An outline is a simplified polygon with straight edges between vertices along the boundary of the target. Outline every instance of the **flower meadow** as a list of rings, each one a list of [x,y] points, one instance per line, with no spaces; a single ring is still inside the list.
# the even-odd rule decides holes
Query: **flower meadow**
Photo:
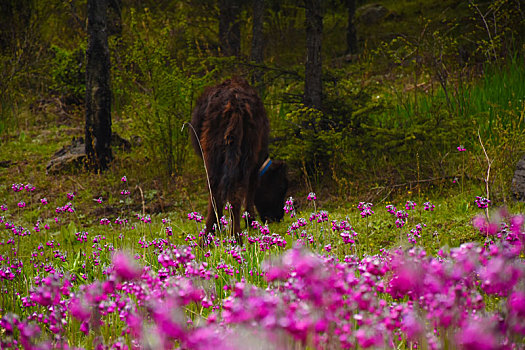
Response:
[[[231,217],[223,216],[215,235],[205,236],[202,214],[190,211],[183,226],[179,221],[140,213],[130,217],[96,218],[96,223],[83,230],[75,204],[76,192],[69,192],[54,201],[36,197],[34,185],[16,183],[9,188],[9,196],[0,206],[0,277],[1,281],[0,330],[0,348],[54,349],[60,348],[133,349],[439,349],[522,349],[525,345],[525,244],[524,217],[500,209],[487,216],[490,200],[479,196],[472,200],[481,212],[472,219],[472,227],[479,235],[481,241],[431,249],[422,244],[423,236],[433,236],[420,219],[428,218],[440,209],[430,202],[418,203],[408,200],[397,208],[392,204],[381,206],[366,202],[357,203],[355,218],[332,218],[328,212],[317,208],[315,193],[308,194],[307,201],[314,211],[303,217],[294,207],[294,199],[288,199],[285,206],[287,231],[272,232],[269,226],[243,216],[249,229],[244,232],[244,245],[239,245],[226,234]],[[392,220],[388,230],[394,230],[398,240],[389,247],[371,250],[371,225],[377,212],[383,211]],[[127,177],[122,177],[122,197],[130,196]],[[104,198],[93,198],[93,206],[104,206]]]

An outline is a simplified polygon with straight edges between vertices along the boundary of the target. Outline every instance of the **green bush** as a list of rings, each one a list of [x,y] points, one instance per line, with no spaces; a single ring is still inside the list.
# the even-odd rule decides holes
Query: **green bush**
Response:
[[[290,166],[296,169],[305,169],[309,175],[319,176],[328,165],[333,157],[333,151],[335,146],[341,139],[341,129],[337,130],[330,122],[326,115],[318,110],[302,105],[298,108],[286,114],[286,117],[291,127],[287,130],[286,137],[288,141],[282,158],[286,160]]]
[[[184,68],[178,60],[172,46],[172,39],[173,28],[171,22],[159,23],[163,20],[154,19],[147,11],[139,15],[132,10],[129,30],[123,38],[124,55],[121,59],[120,68],[115,70],[114,89],[117,101],[127,101],[123,108],[125,116],[124,121],[129,121],[130,132],[143,140],[145,156],[153,162],[157,169],[162,169],[165,175],[171,176],[180,174],[186,160],[189,144],[187,130],[182,131],[183,125],[191,119],[192,106],[197,94],[209,81],[208,75]]]
[[[50,87],[53,93],[66,100],[79,104],[83,102],[85,98],[85,54],[86,50],[85,43],[81,43],[80,46],[72,50],[70,50],[56,46],[51,46],[52,56],[52,61],[50,71],[52,80]]]
[[[301,169],[301,173],[308,176],[317,183],[328,175],[328,170],[332,168],[336,162],[343,162],[348,166],[347,170],[353,171],[358,166],[354,151],[364,132],[363,126],[368,120],[369,112],[383,108],[381,104],[374,100],[367,89],[359,88],[347,78],[339,75],[337,84],[326,86],[322,111],[299,104],[295,107],[284,106],[289,109],[284,113],[284,119],[277,122],[277,129],[274,134],[276,139],[281,140],[278,149],[279,157],[286,160],[292,169]],[[331,74],[340,74],[335,71]]]

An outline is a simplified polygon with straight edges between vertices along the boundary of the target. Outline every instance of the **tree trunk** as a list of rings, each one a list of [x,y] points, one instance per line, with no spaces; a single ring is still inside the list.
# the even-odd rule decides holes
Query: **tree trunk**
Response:
[[[356,30],[354,20],[356,8],[356,0],[346,0],[347,2],[348,17],[347,32],[347,54],[357,54],[358,50],[357,41]]]
[[[240,4],[238,0],[219,0],[219,37],[221,49],[224,56],[239,56],[241,47],[240,38],[240,26],[239,22],[240,8]]]
[[[264,20],[264,11],[265,7],[264,0],[253,0],[253,17],[252,40],[251,59],[258,65],[263,64],[264,54],[263,22]],[[262,75],[262,70],[257,67],[254,72],[252,79],[252,83],[259,89],[259,92],[261,92]]]
[[[305,0],[306,12],[306,37],[307,55],[305,71],[305,81],[304,102],[306,106],[321,110],[322,105],[322,72],[321,49],[322,40],[323,20],[321,4],[321,0]]]
[[[110,61],[107,31],[107,11],[108,5],[107,0],[87,0],[87,18],[88,46],[86,52],[86,107],[85,140],[86,153],[88,160],[88,166],[95,171],[106,170],[112,159],[111,142],[111,101],[110,78]]]

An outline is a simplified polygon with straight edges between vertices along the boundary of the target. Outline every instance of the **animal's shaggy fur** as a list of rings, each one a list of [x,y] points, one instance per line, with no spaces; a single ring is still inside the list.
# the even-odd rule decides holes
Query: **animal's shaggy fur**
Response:
[[[234,78],[212,87],[208,87],[198,99],[192,115],[192,124],[196,133],[190,132],[194,149],[203,158],[207,169],[212,196],[209,200],[206,224],[207,232],[214,230],[226,202],[230,202],[233,219],[233,231],[239,239],[240,227],[241,206],[244,205],[251,218],[255,218],[254,201],[263,220],[280,220],[283,215],[283,208],[287,187],[285,163],[274,161],[264,173],[260,175],[261,167],[268,157],[269,122],[263,104],[256,91],[243,78]],[[257,191],[259,198],[255,198]]]

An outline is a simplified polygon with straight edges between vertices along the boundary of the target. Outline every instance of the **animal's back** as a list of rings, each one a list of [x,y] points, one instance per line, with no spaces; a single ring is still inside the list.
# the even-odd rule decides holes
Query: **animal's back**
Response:
[[[217,188],[223,200],[228,200],[241,196],[240,192],[246,191],[250,178],[268,153],[268,143],[269,123],[262,103],[257,93],[244,79],[234,78],[212,88],[207,88],[198,100],[192,118],[192,123],[194,127],[202,148],[202,152],[208,171],[212,188]],[[201,156],[201,150],[196,138],[192,134],[192,142],[196,152]]]

